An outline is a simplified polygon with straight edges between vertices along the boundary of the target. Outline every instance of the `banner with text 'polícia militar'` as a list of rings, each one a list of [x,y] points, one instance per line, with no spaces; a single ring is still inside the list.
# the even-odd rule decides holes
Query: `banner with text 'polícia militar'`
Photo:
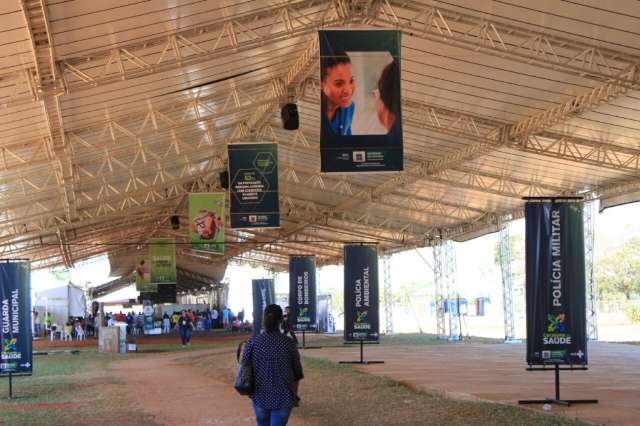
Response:
[[[289,256],[289,279],[290,283],[289,296],[290,317],[289,319],[292,329],[302,331],[316,330],[316,281],[315,277],[316,273],[315,256]]]
[[[275,303],[275,287],[273,279],[252,279],[253,299],[253,335],[257,335],[261,333],[263,325],[262,324],[262,318],[264,310],[268,305]]]
[[[232,228],[250,228],[279,227],[280,223],[278,187],[278,145],[271,143],[243,144],[228,144],[228,151],[230,206],[230,220]]]
[[[30,285],[30,266],[28,262],[0,261],[0,359],[0,374],[16,373],[21,374],[30,374],[32,370],[32,343]]]
[[[345,316],[344,337],[345,341],[379,341],[379,311],[378,288],[378,259],[376,249],[370,246],[361,245],[344,246],[344,308]]]
[[[527,361],[528,365],[545,364],[587,364],[585,293],[585,260],[582,203],[574,202],[528,202],[525,207],[526,239],[526,299],[527,321]]]
[[[321,128],[320,143],[322,172],[371,172],[403,170],[403,141],[402,132],[400,60],[401,32],[393,30],[328,30],[319,32],[321,88]]]

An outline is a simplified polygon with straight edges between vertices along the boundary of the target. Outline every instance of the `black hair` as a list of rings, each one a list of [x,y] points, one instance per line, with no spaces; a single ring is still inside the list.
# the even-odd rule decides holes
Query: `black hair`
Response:
[[[281,322],[283,318],[283,313],[282,309],[279,305],[275,304],[270,304],[265,308],[263,316],[264,318],[264,327],[267,332],[273,332],[278,330]]]
[[[327,74],[330,69],[340,64],[351,64],[351,61],[348,55],[344,52],[334,52],[333,56],[321,56],[321,81],[325,81],[324,80]]]
[[[389,111],[396,115],[400,114],[400,82],[399,67],[394,60],[385,67],[382,72],[378,81],[378,89],[381,101]]]

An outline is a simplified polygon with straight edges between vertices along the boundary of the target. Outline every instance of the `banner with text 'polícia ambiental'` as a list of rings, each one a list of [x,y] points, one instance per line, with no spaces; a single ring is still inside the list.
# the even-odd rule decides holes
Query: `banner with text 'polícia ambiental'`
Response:
[[[526,240],[526,299],[527,321],[527,361],[528,365],[545,364],[587,364],[586,327],[585,257],[582,203],[574,202],[528,202],[525,206]]]
[[[32,342],[30,284],[30,266],[28,262],[10,261],[0,261],[0,359],[0,374],[32,374]]]
[[[289,292],[290,322],[292,330],[307,331],[316,330],[316,273],[315,256],[289,256],[289,275],[290,287]]]
[[[344,305],[345,318],[344,337],[345,341],[379,341],[379,311],[378,288],[378,259],[376,249],[370,246],[362,245],[350,245],[344,247]]]
[[[230,206],[230,220],[232,228],[249,228],[280,227],[278,183],[278,145],[271,143],[244,143],[242,144],[228,144],[228,151]]]
[[[402,132],[400,59],[401,33],[395,30],[328,30],[319,32],[321,88],[321,126],[320,143],[322,172],[374,172],[403,170],[403,141]]]
[[[253,299],[253,334],[257,335],[261,333],[263,327],[262,322],[264,309],[269,305],[275,303],[275,287],[273,279],[252,279]]]

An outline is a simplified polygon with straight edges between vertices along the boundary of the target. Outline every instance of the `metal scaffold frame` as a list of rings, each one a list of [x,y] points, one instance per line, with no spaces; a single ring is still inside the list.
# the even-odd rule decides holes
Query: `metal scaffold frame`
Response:
[[[585,250],[586,304],[587,336],[588,340],[598,340],[597,317],[597,290],[594,273],[594,246],[595,238],[594,227],[595,217],[594,213],[595,207],[595,201],[585,203],[583,211]]]
[[[513,308],[513,282],[511,270],[511,257],[510,224],[506,222],[500,229],[500,263],[502,275],[503,293],[503,303],[504,323],[505,341],[511,341],[515,339],[514,313]]]
[[[458,300],[457,282],[456,278],[457,272],[455,249],[451,240],[448,240],[433,247],[434,251],[434,274],[436,294],[437,334],[439,338],[448,338],[452,340],[458,340],[461,336],[459,324],[453,315],[453,308],[449,306],[448,313],[446,321],[444,308],[445,294],[450,306],[452,300]],[[448,337],[446,323],[448,321]]]
[[[393,308],[392,293],[391,270],[391,255],[385,254],[383,257],[383,262],[384,296],[385,322],[385,326],[386,334],[393,334]]]

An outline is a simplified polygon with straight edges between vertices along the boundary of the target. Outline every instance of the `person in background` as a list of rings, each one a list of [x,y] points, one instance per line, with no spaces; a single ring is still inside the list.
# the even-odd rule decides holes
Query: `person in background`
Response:
[[[243,307],[239,312],[237,316],[239,321],[242,322],[244,322],[245,312]]]
[[[178,324],[182,345],[183,348],[187,345],[190,345],[191,332],[193,331],[194,327],[193,322],[187,312],[183,310],[181,316],[179,317]]]
[[[229,329],[230,323],[230,312],[229,308],[225,306],[226,307],[223,307],[222,315],[223,321],[223,326],[225,330],[228,329]]]
[[[277,426],[286,425],[292,409],[299,402],[298,393],[299,382],[304,376],[299,354],[295,343],[280,332],[280,325],[283,319],[282,309],[278,305],[272,304],[265,308],[263,316],[264,332],[248,340],[243,352],[242,363],[252,365],[255,384],[254,392],[249,396],[252,400],[258,426]]]
[[[41,329],[41,320],[38,311],[34,309],[33,311],[34,333],[36,337],[40,337]]]
[[[46,311],[45,314],[44,320],[45,322],[45,330],[46,332],[50,332],[51,331],[52,321],[52,317],[50,313],[50,312]]]
[[[178,324],[178,322],[180,315],[177,313],[179,312],[174,311],[171,317],[172,328],[176,328]]]
[[[294,342],[297,344],[297,338],[291,326],[292,321],[290,315],[290,307],[286,306],[281,326],[283,333],[285,336],[290,335]]]
[[[163,316],[163,334],[168,334],[170,331],[170,320],[169,315],[165,312]]]
[[[211,315],[212,327],[213,329],[218,328],[218,323],[219,313],[216,307],[214,306],[211,311]]]
[[[72,325],[68,320],[63,327],[63,331],[62,340],[65,341],[71,341],[72,339],[72,332],[73,330]]]

